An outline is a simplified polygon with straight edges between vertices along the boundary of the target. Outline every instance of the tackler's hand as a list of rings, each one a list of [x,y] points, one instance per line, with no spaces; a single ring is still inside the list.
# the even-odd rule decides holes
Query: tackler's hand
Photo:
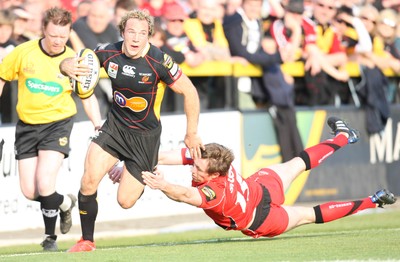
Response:
[[[165,186],[167,183],[164,178],[164,176],[162,172],[158,170],[156,170],[152,172],[144,171],[142,173],[143,182],[148,186],[153,189],[158,189],[162,190]]]
[[[119,161],[108,171],[109,179],[114,183],[112,184],[119,183],[121,178],[124,167],[124,166],[122,161]]]

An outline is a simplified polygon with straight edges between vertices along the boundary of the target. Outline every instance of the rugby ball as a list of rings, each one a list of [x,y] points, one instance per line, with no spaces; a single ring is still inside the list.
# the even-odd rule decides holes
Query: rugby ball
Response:
[[[79,64],[84,64],[88,66],[91,72],[86,76],[80,76],[78,77],[80,81],[77,81],[71,78],[71,85],[73,90],[80,98],[84,99],[90,97],[94,92],[94,90],[98,83],[100,75],[100,64],[96,54],[91,49],[85,48],[77,52],[77,57],[81,57],[85,58]]]

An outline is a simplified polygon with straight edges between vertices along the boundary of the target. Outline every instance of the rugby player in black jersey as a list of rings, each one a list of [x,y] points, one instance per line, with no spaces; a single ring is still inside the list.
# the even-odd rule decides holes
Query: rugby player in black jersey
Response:
[[[113,94],[113,102],[106,121],[92,141],[88,149],[80,190],[78,196],[82,234],[82,238],[67,252],[95,251],[94,234],[95,222],[98,210],[98,205],[96,198],[99,184],[110,168],[120,160],[124,161],[125,165],[118,188],[117,200],[120,206],[127,209],[132,207],[141,196],[145,186],[140,172],[147,170],[153,170],[157,164],[161,133],[160,110],[165,88],[169,88],[184,97],[184,107],[187,120],[187,127],[184,141],[194,159],[201,155],[200,149],[205,147],[197,133],[200,104],[196,89],[189,79],[169,56],[148,42],[154,30],[154,20],[146,11],[134,10],[127,13],[122,19],[119,25],[122,41],[97,47],[95,51],[112,84]],[[70,58],[64,60],[60,65],[61,72],[77,80],[77,76],[89,73],[87,66],[79,64],[77,58]]]

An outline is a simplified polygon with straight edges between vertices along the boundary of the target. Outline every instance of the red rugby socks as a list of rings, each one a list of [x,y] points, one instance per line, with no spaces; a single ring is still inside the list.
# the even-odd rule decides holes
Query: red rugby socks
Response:
[[[369,197],[360,200],[351,201],[345,202],[330,202],[315,206],[314,209],[316,217],[315,223],[324,223],[339,219],[349,215],[351,215],[363,210],[371,208],[376,208],[376,204],[372,202],[371,198]]]
[[[306,149],[300,153],[299,157],[302,158],[306,165],[306,171],[316,167],[320,164],[327,158],[342,147],[348,144],[348,138],[343,134],[339,134],[333,138],[324,141],[314,146],[310,147]]]

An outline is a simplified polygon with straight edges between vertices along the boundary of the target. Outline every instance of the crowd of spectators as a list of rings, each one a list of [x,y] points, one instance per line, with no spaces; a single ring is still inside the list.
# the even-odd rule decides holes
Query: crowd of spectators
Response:
[[[228,61],[245,65],[250,63],[262,67],[263,77],[249,80],[229,76],[190,77],[200,94],[202,110],[219,109],[226,108],[226,92],[235,92],[249,96],[254,108],[267,108],[281,102],[276,102],[280,97],[272,92],[283,85],[286,102],[289,106],[308,106],[331,105],[338,106],[357,103],[368,103],[370,96],[383,96],[387,104],[400,102],[399,91],[399,78],[390,76],[391,72],[395,76],[400,74],[400,33],[399,18],[400,4],[398,0],[263,0],[72,0],[1,0],[0,5],[0,59],[17,45],[27,40],[41,37],[40,23],[42,18],[43,11],[52,6],[64,7],[72,12],[74,21],[69,44],[73,49],[78,50],[83,47],[94,48],[99,45],[109,42],[115,42],[121,39],[117,29],[119,20],[128,11],[136,8],[145,9],[156,19],[156,34],[150,41],[161,48],[178,62],[194,68],[207,61]],[[96,92],[102,106],[104,117],[111,97],[109,82],[105,79],[100,82]],[[167,91],[163,108],[164,112],[175,112],[183,110],[181,103],[174,94]],[[10,122],[10,92],[5,87],[1,102],[2,123]],[[244,11],[244,3],[262,1],[261,8],[256,10],[253,18],[247,17]],[[280,67],[285,64],[297,67],[304,67],[302,76],[293,75],[291,71],[294,67]],[[351,62],[359,66],[357,76],[350,75],[347,65]],[[247,27],[243,40],[233,37],[239,27]],[[236,25],[234,19],[239,14],[243,19]],[[372,112],[384,113],[372,104]],[[378,84],[381,92],[375,91]],[[242,43],[243,50],[237,48]]]

